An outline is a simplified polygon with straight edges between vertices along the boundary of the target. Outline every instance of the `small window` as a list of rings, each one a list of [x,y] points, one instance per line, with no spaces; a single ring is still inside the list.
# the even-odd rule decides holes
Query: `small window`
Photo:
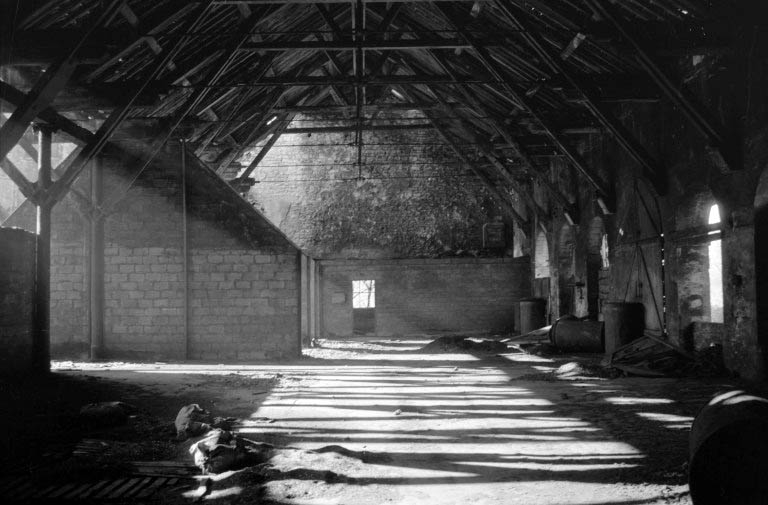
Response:
[[[600,252],[601,258],[601,263],[602,269],[606,270],[610,268],[609,249],[608,235],[603,233],[601,240]]]
[[[713,231],[708,234],[717,236],[711,239],[708,246],[710,301],[710,322],[724,323],[724,302],[723,281],[722,266],[723,268],[722,251],[722,244],[719,231]],[[708,224],[712,225],[721,223],[721,219],[718,205],[713,205],[710,209],[708,217]]]
[[[375,280],[353,280],[353,295],[352,300],[353,304],[353,308],[375,308]]]

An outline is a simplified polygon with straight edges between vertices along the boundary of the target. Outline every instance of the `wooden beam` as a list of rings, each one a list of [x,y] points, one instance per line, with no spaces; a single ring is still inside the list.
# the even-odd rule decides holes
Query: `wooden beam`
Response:
[[[4,159],[21,138],[31,123],[53,100],[58,93],[63,89],[78,64],[74,58],[79,50],[95,30],[103,26],[112,19],[123,0],[114,0],[102,10],[98,17],[91,26],[61,60],[47,68],[44,74],[36,83],[24,99],[15,109],[11,116],[0,128],[0,160]],[[21,174],[7,166],[3,164],[3,169],[16,184],[21,184],[20,188],[25,195],[31,190],[29,180],[18,178]]]
[[[463,132],[470,137],[473,142],[485,157],[502,177],[514,190],[518,197],[524,202],[526,206],[536,217],[538,222],[543,223],[552,221],[547,215],[547,211],[540,206],[535,201],[530,194],[529,190],[523,187],[514,177],[507,168],[492,152],[492,148],[489,143],[482,140],[471,128],[466,126],[460,118],[456,117],[459,126]],[[427,85],[427,88],[435,97],[447,114],[451,115],[451,110],[445,101],[433,87]],[[471,96],[465,95],[470,104],[474,105],[474,101]]]
[[[230,5],[237,4],[259,5],[282,4],[349,4],[349,0],[215,0],[216,4]],[[493,0],[364,0],[368,3],[421,3],[444,2],[449,1],[457,3],[464,3],[487,2]]]
[[[16,185],[23,195],[35,203],[37,189],[33,183],[29,181],[17,167],[7,158],[3,158],[0,162],[0,167]]]
[[[512,218],[525,232],[529,232],[530,228],[530,221],[524,218],[514,207],[507,196],[502,192],[484,171],[483,169],[465,157],[458,146],[450,137],[446,129],[436,120],[431,120],[429,111],[425,113],[432,123],[439,135],[454,152],[461,162],[463,166],[470,169],[474,173],[489,192]]]
[[[459,87],[459,92],[463,95],[476,111],[488,117],[493,127],[504,139],[507,144],[506,148],[512,150],[519,161],[530,175],[538,180],[547,190],[552,198],[557,202],[568,216],[570,222],[579,222],[576,208],[549,180],[534,163],[517,141],[512,133],[502,123],[494,118],[494,114],[483,105],[480,100],[465,87]],[[450,64],[442,55],[430,53],[449,76],[454,74]]]
[[[300,127],[287,129],[282,133],[286,135],[293,134],[333,133],[353,132],[359,129],[366,131],[391,131],[433,129],[432,123],[413,123],[409,124],[365,124],[361,126],[354,124],[344,126],[322,127]]]
[[[514,207],[513,203],[509,200],[509,196],[504,194],[496,185],[478,164],[472,162],[464,155],[459,146],[450,136],[448,131],[433,115],[431,111],[427,110],[421,111],[427,118],[438,134],[443,140],[453,151],[464,167],[469,168],[479,179],[486,189],[497,201],[519,226],[527,233],[530,229],[530,221],[523,217]],[[397,90],[411,102],[415,102],[414,98],[407,92],[402,89]]]
[[[342,86],[377,85],[392,84],[396,85],[409,84],[445,84],[454,82],[450,77],[442,75],[420,74],[413,75],[388,75],[357,77],[331,76],[333,77],[303,75],[299,76],[293,75],[283,75],[272,77],[265,77],[257,82],[229,82],[220,84],[214,87],[224,88],[245,87],[303,86],[329,86],[333,85]],[[497,80],[476,76],[459,77],[459,84],[469,84],[500,83]],[[195,89],[205,86],[202,84],[194,84],[190,86],[184,86],[183,89]]]
[[[443,49],[447,50],[466,49],[472,47],[464,41],[447,38],[421,38],[417,39],[377,40],[366,40],[362,45],[362,49],[379,51],[388,50],[404,50]],[[270,41],[245,44],[242,51],[275,51],[279,52],[296,49],[318,51],[350,51],[355,50],[357,46],[353,40],[338,40],[324,41]],[[502,41],[485,44],[490,46],[503,45]]]
[[[226,117],[226,120],[218,123],[212,130],[210,134],[206,136],[205,140],[196,148],[195,152],[198,157],[203,153],[210,143],[214,141],[221,132],[228,122],[232,120],[240,109],[252,95],[246,90],[242,94],[237,103],[230,111]]]
[[[375,35],[380,36],[379,34],[386,31],[395,19],[400,10],[402,3],[397,3],[393,2],[387,9],[382,18],[380,22],[375,29]],[[387,38],[385,34],[385,36],[381,38]]]
[[[336,22],[333,16],[325,5],[318,3],[314,3],[315,8],[317,9],[326,24],[331,30],[338,41],[341,41],[346,38],[339,26]]]
[[[611,194],[595,171],[585,163],[574,149],[565,143],[557,132],[558,129],[545,118],[525,95],[517,92],[507,79],[504,72],[484,47],[475,42],[472,36],[462,29],[457,30],[473,47],[475,56],[481,63],[501,85],[514,103],[521,107],[541,125],[545,133],[550,139],[556,148],[560,150],[563,154],[585,179],[598,193],[598,197],[607,198]],[[438,6],[443,12],[446,18],[456,27],[451,15]]]
[[[268,122],[272,114],[272,110],[280,101],[286,91],[285,89],[279,89],[274,91],[270,98],[270,106],[263,112],[257,124],[250,132],[244,141],[240,145],[235,147],[228,153],[222,159],[217,165],[215,171],[221,175],[230,165],[250,144],[254,142],[256,138],[261,132],[262,127]]]
[[[155,44],[150,44],[150,48],[157,54],[159,54],[159,47],[154,36],[160,33],[171,25],[189,8],[189,4],[181,0],[177,0],[168,6],[164,8],[150,19],[142,22],[136,21],[130,23],[136,31],[136,34],[132,41],[119,50],[110,58],[89,73],[85,78],[86,81],[93,81],[111,67],[127,56],[139,46],[144,43],[153,40]],[[126,3],[121,10],[124,16],[136,18]],[[131,12],[126,12],[127,8]],[[172,66],[171,62],[168,66]]]
[[[726,172],[741,169],[741,157],[737,155],[735,143],[727,144],[724,128],[718,124],[706,110],[705,106],[693,97],[689,91],[675,85],[648,50],[642,44],[634,29],[623,22],[608,4],[594,0],[586,0],[587,4],[604,19],[610,22],[615,30],[635,51],[638,63],[644,68],[651,78],[671,101],[675,103],[698,131],[705,136],[713,150],[711,154],[715,157],[716,164]]]
[[[46,197],[47,201],[54,203],[62,197],[91,160],[98,155],[116,130],[127,116],[133,103],[136,99],[150,83],[156,79],[187,41],[186,37],[182,36],[176,39],[173,45],[165,51],[157,58],[154,66],[141,82],[126,99],[125,104],[112,112],[96,133],[92,141],[87,144],[72,163],[67,167],[62,175],[52,186]],[[200,3],[183,28],[185,34],[194,30],[204,18],[212,0]]]
[[[48,68],[46,72],[38,80],[30,92],[26,95],[24,100],[14,111],[11,116],[0,128],[0,159],[4,158],[17,143],[32,122],[42,110],[48,107],[60,90],[64,87],[77,66],[69,56]]]
[[[584,98],[583,103],[604,127],[611,132],[618,143],[640,166],[645,177],[651,182],[658,193],[662,195],[666,193],[665,171],[659,162],[652,157],[642,145],[627,128],[623,126],[607,107],[601,102],[597,94],[589,83],[572,73],[559,57],[553,53],[536,29],[530,23],[524,22],[520,16],[515,15],[507,5],[499,4],[499,7],[516,29],[520,30],[520,36],[527,42],[542,61],[547,64],[554,73],[562,75]]]
[[[286,120],[283,128],[279,127],[274,130],[270,138],[262,148],[254,159],[237,179],[243,181],[253,172],[275,144],[282,134],[282,133],[290,122],[290,120]]]
[[[50,124],[77,142],[86,144],[90,142],[95,138],[92,132],[78,125],[69,119],[61,115],[52,108],[48,107],[39,112],[37,118]],[[10,104],[17,108],[23,102],[25,95],[23,92],[4,82],[0,81],[0,101]]]

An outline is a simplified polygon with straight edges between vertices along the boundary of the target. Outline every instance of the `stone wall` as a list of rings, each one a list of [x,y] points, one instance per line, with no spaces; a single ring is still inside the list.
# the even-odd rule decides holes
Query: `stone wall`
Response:
[[[329,260],[320,262],[321,274],[322,333],[326,336],[345,336],[353,334],[353,311],[352,304],[352,280],[375,280],[375,335],[400,335],[451,332],[482,333],[511,331],[514,326],[514,309],[518,300],[531,295],[530,261],[527,257],[517,258],[480,259],[458,258],[435,260],[430,259],[394,260]]]
[[[399,131],[363,131],[362,165],[358,167],[353,133],[282,134],[251,176],[257,181],[246,197],[306,252],[314,257],[389,258],[432,257],[460,251],[478,251],[483,249],[482,225],[498,219],[508,219],[474,174],[458,164],[456,156],[432,129]],[[506,247],[492,254],[512,256],[515,228],[511,220],[506,220]],[[258,145],[239,161],[246,166],[259,150]],[[527,245],[517,244],[519,256],[527,250]],[[292,126],[302,126],[301,117]]]
[[[35,235],[20,229],[0,228],[0,349],[0,375],[13,375],[27,372],[32,364],[32,345],[35,263]]]
[[[751,380],[764,380],[768,342],[768,332],[758,329],[761,323],[768,328],[768,311],[758,311],[763,291],[759,280],[768,278],[768,254],[756,254],[755,243],[768,234],[755,213],[755,190],[768,162],[768,101],[761,91],[768,82],[765,47],[746,35],[735,42],[740,50],[666,60],[665,67],[674,82],[687,87],[729,137],[729,146],[741,156],[734,171],[724,170],[714,161],[706,139],[666,97],[652,103],[628,103],[613,105],[613,112],[658,163],[659,192],[638,164],[609,135],[591,134],[572,141],[587,164],[605,182],[611,193],[614,213],[602,216],[609,241],[610,267],[598,273],[599,301],[642,302],[646,307],[646,330],[682,345],[698,327],[721,324],[720,330],[713,330],[721,339],[726,366],[735,373]],[[579,309],[572,302],[572,293],[563,280],[590,278],[588,229],[591,219],[602,214],[595,203],[595,192],[560,159],[551,160],[549,178],[567,195],[574,195],[581,212],[579,222],[572,228],[575,260],[570,264],[558,261],[565,218],[555,213],[548,235],[552,279],[550,304],[555,316]],[[716,203],[720,207],[724,292],[723,323],[711,323],[708,244],[711,239],[706,228],[709,208]],[[738,43],[762,48],[752,53]],[[749,66],[751,78],[747,79],[742,72]],[[537,202],[547,203],[534,191]]]

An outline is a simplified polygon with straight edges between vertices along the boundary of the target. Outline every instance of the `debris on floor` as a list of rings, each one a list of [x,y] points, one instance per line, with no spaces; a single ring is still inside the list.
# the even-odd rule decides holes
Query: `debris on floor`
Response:
[[[552,325],[549,325],[536,329],[524,334],[511,336],[506,338],[500,341],[505,343],[516,342],[538,342],[546,340],[549,340],[549,335]]]
[[[549,342],[544,342],[538,343],[522,343],[513,345],[514,348],[526,353],[538,356],[545,357],[557,355],[559,354],[559,350]]]
[[[689,368],[696,360],[695,356],[673,344],[655,336],[645,335],[616,350],[611,357],[610,366],[626,373],[643,377],[654,377],[679,376],[684,370]]]
[[[135,406],[119,401],[112,401],[108,402],[91,403],[83,406],[79,412],[79,418],[82,424],[87,427],[102,427],[117,426],[123,424],[128,420],[129,416],[136,414],[137,410]]]
[[[191,445],[189,452],[193,457],[195,465],[200,468],[203,474],[218,473],[255,465],[267,460],[273,448],[273,445],[258,443],[233,434],[228,431],[217,429],[212,431],[202,440]]]
[[[511,380],[540,380],[545,381],[568,380],[582,380],[599,378],[602,379],[608,378],[609,379],[615,378],[623,374],[619,370],[607,367],[599,363],[584,360],[580,361],[571,361],[561,365],[556,370],[527,374],[517,377]]]
[[[218,428],[224,430],[231,430],[234,422],[236,418],[213,417],[210,412],[200,407],[199,404],[190,404],[181,408],[174,423],[177,431],[177,440],[182,441],[188,438],[202,435],[214,428]]]
[[[557,377],[561,379],[566,379],[601,378],[614,378],[621,374],[618,371],[608,368],[596,363],[580,362],[567,362],[552,373]]]
[[[457,353],[474,352],[492,354],[503,353],[508,351],[507,345],[501,341],[484,339],[479,341],[471,339],[467,336],[444,336],[437,338],[420,349],[421,353]]]

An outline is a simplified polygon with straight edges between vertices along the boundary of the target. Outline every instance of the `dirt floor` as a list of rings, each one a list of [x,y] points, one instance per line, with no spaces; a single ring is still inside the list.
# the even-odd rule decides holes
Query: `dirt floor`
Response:
[[[689,504],[686,481],[688,431],[694,416],[715,392],[734,385],[726,379],[599,377],[592,371],[600,356],[536,356],[513,349],[500,355],[473,349],[456,354],[423,352],[427,340],[320,340],[320,347],[305,350],[305,359],[283,363],[237,365],[188,363],[56,363],[49,379],[0,384],[3,406],[0,494],[11,501],[81,499],[115,502],[330,504],[646,504]],[[196,402],[216,415],[238,417],[237,434],[275,446],[267,463],[218,475],[200,476],[187,449],[195,440],[177,441],[173,421],[180,407]],[[134,405],[139,410],[120,426],[85,426],[77,413],[84,403],[117,400]],[[570,365],[555,374],[560,365],[577,362],[583,366]]]

